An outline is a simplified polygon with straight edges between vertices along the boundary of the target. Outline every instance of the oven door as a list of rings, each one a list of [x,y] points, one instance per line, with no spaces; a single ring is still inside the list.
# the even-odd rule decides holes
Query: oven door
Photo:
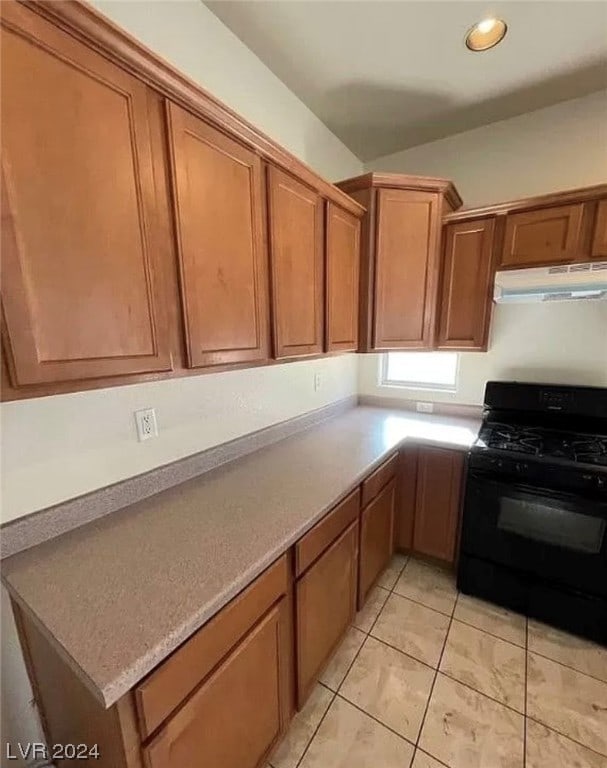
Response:
[[[465,553],[592,594],[607,597],[607,502],[572,495],[555,490],[532,488],[511,480],[506,481],[471,471],[467,484],[461,547]]]

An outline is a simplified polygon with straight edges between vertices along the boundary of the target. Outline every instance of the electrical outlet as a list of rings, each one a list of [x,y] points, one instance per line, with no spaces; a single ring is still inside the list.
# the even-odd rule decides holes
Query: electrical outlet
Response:
[[[319,373],[315,373],[314,376],[314,391],[318,391],[321,389],[322,381],[321,374]]]
[[[158,436],[158,432],[155,409],[153,408],[135,411],[135,417],[139,442]]]
[[[433,413],[433,403],[429,402],[416,402],[416,411],[424,413]]]

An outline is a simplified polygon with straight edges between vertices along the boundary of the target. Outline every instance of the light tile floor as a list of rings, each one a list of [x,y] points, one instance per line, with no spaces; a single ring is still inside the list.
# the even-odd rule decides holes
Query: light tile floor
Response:
[[[451,576],[429,565],[397,555],[381,577],[301,712],[295,717],[286,736],[269,759],[269,768],[607,768],[607,649],[459,593]]]

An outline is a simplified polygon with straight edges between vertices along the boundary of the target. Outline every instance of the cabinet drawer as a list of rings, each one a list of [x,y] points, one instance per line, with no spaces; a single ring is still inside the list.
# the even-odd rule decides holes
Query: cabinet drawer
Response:
[[[395,453],[389,458],[364,481],[362,485],[362,506],[365,507],[396,474],[398,463],[398,453]]]
[[[283,729],[280,670],[281,660],[280,611],[285,601],[281,601],[261,620],[212,675],[193,695],[144,750],[146,765],[150,768],[173,768],[202,765],[206,768],[256,768]]]
[[[288,590],[288,574],[287,557],[283,556],[226,606],[135,689],[135,695],[142,736],[147,738],[200,683],[264,613]]]
[[[372,586],[389,561],[394,548],[394,517],[396,480],[394,478],[368,506],[363,509],[361,517],[359,586],[358,595],[358,607],[361,609]]]
[[[296,575],[300,576],[323,552],[347,526],[357,519],[360,507],[360,492],[357,488],[333,509],[298,542],[295,548],[295,563]]]
[[[297,698],[298,708],[302,707],[319,674],[353,619],[356,607],[358,538],[358,521],[355,521],[296,583],[297,661]]]

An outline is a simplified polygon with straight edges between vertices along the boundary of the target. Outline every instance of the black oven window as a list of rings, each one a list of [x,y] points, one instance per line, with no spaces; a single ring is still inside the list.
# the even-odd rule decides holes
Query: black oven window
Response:
[[[498,518],[498,529],[517,534],[525,538],[586,553],[600,553],[605,532],[605,520],[569,510],[544,502],[503,497],[500,500],[500,510]]]

